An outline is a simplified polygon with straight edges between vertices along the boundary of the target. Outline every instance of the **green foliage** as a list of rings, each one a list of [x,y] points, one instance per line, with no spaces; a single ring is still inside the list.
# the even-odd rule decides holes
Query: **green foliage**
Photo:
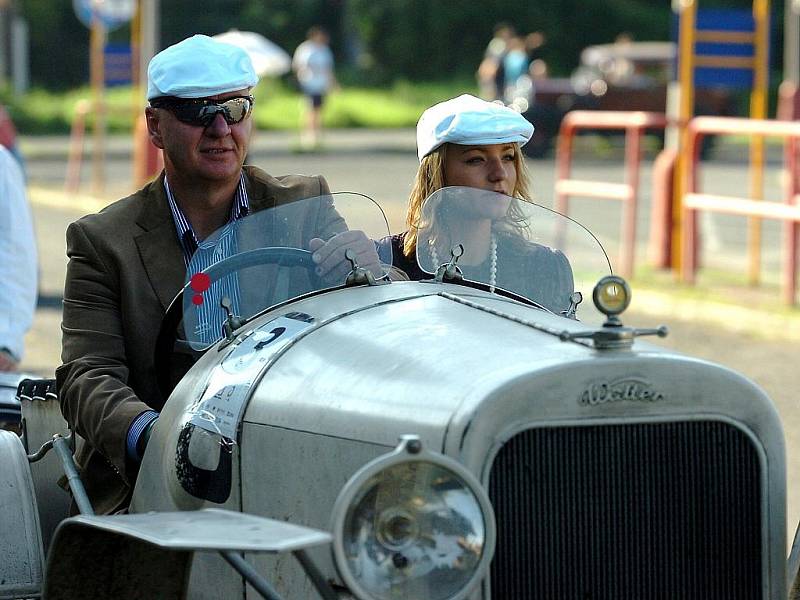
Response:
[[[388,78],[402,76],[411,79],[440,79],[442,75],[468,77],[474,74],[497,22],[508,22],[521,34],[539,30],[544,32],[548,40],[543,55],[555,73],[567,73],[577,65],[581,48],[588,44],[610,42],[622,31],[631,31],[637,39],[669,39],[670,3],[657,3],[647,0],[608,0],[604,2],[589,2],[583,0],[486,0],[479,2],[430,2],[426,0],[395,0],[384,2],[369,0],[350,0],[348,5],[353,15],[355,26],[368,52],[371,67]]]
[[[259,32],[291,53],[304,38],[308,27],[318,23],[328,28],[339,67],[352,74],[351,81],[359,76],[366,81],[389,83],[400,77],[412,80],[438,80],[444,78],[472,78],[496,23],[504,20],[514,25],[521,34],[541,29],[549,40],[543,52],[554,73],[568,73],[577,63],[580,51],[585,44],[611,42],[620,31],[629,31],[638,39],[668,39],[671,15],[669,2],[646,0],[606,0],[600,3],[583,0],[483,0],[479,2],[451,2],[423,0],[220,0],[207,2],[192,0],[160,1],[161,48],[197,32],[212,35],[234,28]],[[89,31],[74,15],[72,0],[18,0],[19,9],[30,25],[31,71],[34,84],[49,89],[67,89],[88,82]],[[123,42],[130,39],[130,27],[124,26],[111,33],[112,41]]]
[[[465,92],[476,93],[471,83],[461,81],[421,84],[401,81],[393,85],[376,88],[346,86],[330,95],[323,109],[323,120],[326,127],[376,127],[380,128],[413,127],[424,109],[439,101]],[[16,96],[7,91],[0,90],[0,103],[6,105],[18,130],[25,135],[52,134],[67,134],[71,129],[79,102],[91,103],[92,95],[90,88],[84,87],[61,93],[36,88],[24,96]],[[298,128],[306,108],[303,96],[280,80],[268,79],[262,81],[254,92],[256,103],[254,118],[259,130],[288,130]],[[133,90],[128,86],[108,90],[106,96],[107,128],[111,133],[131,132],[135,116],[141,114],[141,106],[136,108]],[[94,118],[94,110],[90,108],[86,116],[86,127],[90,129]]]
[[[415,126],[420,114],[429,106],[444,99],[463,93],[476,93],[475,87],[460,81],[428,84],[417,84],[401,81],[389,86],[373,88],[347,86],[329,95],[323,109],[323,121],[325,126],[335,128],[364,127],[389,128]],[[258,128],[263,130],[298,128],[306,110],[305,97],[276,80],[266,80],[255,89],[257,101],[254,117]]]
[[[74,122],[79,103],[88,104],[89,109],[86,115],[85,122],[87,128],[93,124],[95,111],[91,107],[92,93],[89,88],[83,87],[60,93],[37,88],[22,96],[0,93],[0,102],[6,105],[19,132],[31,135],[69,133]],[[107,129],[111,132],[126,132],[132,129],[134,117],[139,111],[134,111],[133,93],[130,87],[109,89],[105,97]]]
[[[74,107],[80,95],[80,92],[70,92],[63,95],[38,88],[30,91],[24,97],[14,96],[10,94],[0,97],[8,109],[17,129],[24,134],[38,134],[70,131],[69,127],[74,113]]]
[[[640,0],[482,0],[478,2],[459,2],[420,0],[216,0],[207,3],[195,0],[161,0],[160,5],[160,47],[165,47],[195,33],[218,34],[233,28],[261,33],[292,54],[310,26],[318,23],[328,28],[340,78],[345,84],[365,86],[388,85],[397,80],[424,81],[459,79],[472,82],[495,24],[504,21],[514,25],[520,34],[541,30],[548,40],[541,52],[553,75],[568,75],[578,63],[581,51],[586,45],[611,42],[620,32],[629,32],[637,40],[669,40],[673,15],[668,1]],[[29,24],[31,75],[34,85],[51,90],[66,90],[88,83],[89,30],[75,16],[71,0],[16,0],[16,6]],[[772,3],[777,37],[774,47],[776,64],[780,64],[783,1]],[[752,0],[700,0],[701,7],[748,8]],[[111,33],[110,40],[120,42],[130,40],[130,28],[125,26]]]
[[[313,25],[321,24],[336,34],[339,29],[339,2],[322,0],[217,0],[213,2],[201,3],[196,0],[169,0],[161,3],[162,10],[161,35],[162,46],[170,45],[196,33],[214,35],[233,29],[258,32],[277,44],[291,54],[296,46],[305,39],[307,30]],[[338,43],[338,36],[333,40]]]
[[[34,84],[51,89],[64,89],[88,81],[89,71],[89,29],[79,22],[73,10],[71,0],[19,0],[18,4],[29,25],[30,55],[30,71]]]

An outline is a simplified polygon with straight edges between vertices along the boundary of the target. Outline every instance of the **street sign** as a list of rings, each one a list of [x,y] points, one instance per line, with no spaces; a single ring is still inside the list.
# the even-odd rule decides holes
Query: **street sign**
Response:
[[[135,15],[137,6],[136,0],[73,0],[73,7],[76,15],[81,22],[90,29],[94,18],[99,19],[100,23],[108,30],[112,30],[126,23]]]
[[[130,85],[132,82],[132,56],[131,45],[128,43],[106,43],[104,50],[104,79],[106,87],[111,87],[125,85]]]
[[[755,59],[756,22],[751,10],[731,9],[698,9],[696,15],[694,73],[694,83],[697,88],[720,86],[725,86],[738,89],[750,89],[754,81]],[[673,39],[679,39],[679,22],[676,15],[673,31]]]
[[[696,62],[695,83],[696,87],[705,87],[717,85],[726,85],[742,89],[752,88],[753,83],[755,44],[755,20],[751,11],[741,10],[708,9],[698,11],[696,33],[696,37],[700,37],[706,32],[711,32],[711,39],[703,38],[698,39],[695,46]],[[708,65],[699,62],[706,57],[710,59]],[[720,39],[714,39],[714,33]]]

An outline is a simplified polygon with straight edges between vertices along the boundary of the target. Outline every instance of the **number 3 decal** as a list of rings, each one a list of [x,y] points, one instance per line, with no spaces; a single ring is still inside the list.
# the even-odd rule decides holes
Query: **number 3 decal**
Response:
[[[280,337],[286,331],[286,327],[277,327],[268,332],[271,336],[270,338],[259,341],[254,347],[254,350],[259,351]]]

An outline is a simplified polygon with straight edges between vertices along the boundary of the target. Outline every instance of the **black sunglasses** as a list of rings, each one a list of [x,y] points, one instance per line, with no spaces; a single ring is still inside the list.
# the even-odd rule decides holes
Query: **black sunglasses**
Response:
[[[254,98],[250,96],[240,96],[221,100],[171,98],[156,98],[150,101],[150,105],[155,108],[163,108],[170,111],[179,121],[192,125],[206,127],[212,123],[217,114],[221,114],[228,124],[232,125],[240,122],[248,116],[254,106]]]

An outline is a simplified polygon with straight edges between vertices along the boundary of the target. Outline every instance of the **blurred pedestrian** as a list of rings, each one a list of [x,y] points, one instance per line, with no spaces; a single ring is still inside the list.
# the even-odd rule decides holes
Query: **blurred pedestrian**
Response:
[[[322,120],[321,116],[323,104],[328,93],[338,85],[334,73],[334,58],[329,46],[329,36],[326,30],[320,26],[313,26],[308,31],[306,40],[298,46],[293,56],[292,65],[301,89],[307,100],[308,105],[307,110],[305,131],[302,136],[310,147],[317,148],[321,142]]]
[[[547,41],[545,34],[540,31],[535,31],[525,35],[524,43],[529,65],[529,74],[532,79],[541,79],[548,77],[548,69],[544,57],[544,47]]]
[[[0,371],[17,371],[23,355],[24,335],[32,324],[37,298],[37,250],[30,208],[28,202],[22,170],[15,157],[4,146],[0,146]]]
[[[636,66],[629,56],[625,55],[630,51],[634,38],[630,32],[624,31],[618,34],[615,39],[613,45],[613,52],[612,56],[601,68],[610,82],[616,85],[624,85],[631,80],[636,71]]]
[[[486,48],[483,59],[478,68],[477,76],[481,97],[488,100],[502,99],[506,83],[503,61],[508,50],[509,42],[516,34],[515,29],[509,24],[505,22],[500,22],[493,28],[493,36]]]
[[[507,50],[503,59],[503,66],[505,86],[503,97],[505,103],[510,104],[518,96],[517,87],[522,77],[527,77],[529,61],[525,46],[524,40],[518,36],[514,36],[508,40]]]

